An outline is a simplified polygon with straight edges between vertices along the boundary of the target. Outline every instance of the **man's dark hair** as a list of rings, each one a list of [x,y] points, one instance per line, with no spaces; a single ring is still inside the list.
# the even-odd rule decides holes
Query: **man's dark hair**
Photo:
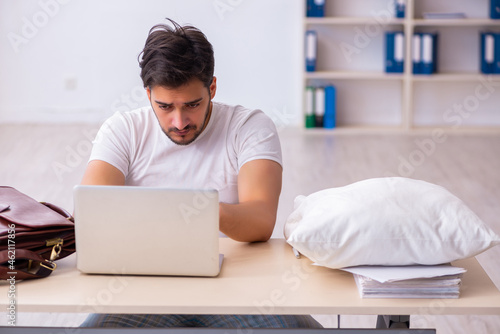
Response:
[[[172,20],[167,19],[172,23],[173,27],[163,24],[158,24],[151,28],[143,50],[139,55],[139,63],[141,70],[140,75],[143,81],[144,87],[152,88],[157,85],[169,88],[176,88],[185,84],[195,78],[199,79],[208,88],[213,80],[214,64],[214,58],[212,46],[203,33],[197,28],[190,26],[181,26]]]

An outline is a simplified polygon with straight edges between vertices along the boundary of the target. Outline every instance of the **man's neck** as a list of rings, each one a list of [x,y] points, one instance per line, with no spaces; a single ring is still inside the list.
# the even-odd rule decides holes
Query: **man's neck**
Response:
[[[201,132],[203,132],[207,126],[210,120],[213,106],[213,104],[211,100],[210,103],[208,114],[206,118],[203,126]]]

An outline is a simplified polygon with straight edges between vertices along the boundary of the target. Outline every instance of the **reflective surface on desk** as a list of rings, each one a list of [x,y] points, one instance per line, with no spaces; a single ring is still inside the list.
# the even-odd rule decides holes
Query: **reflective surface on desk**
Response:
[[[75,269],[75,255],[59,261],[57,271],[46,279],[21,282],[16,283],[16,300],[19,312],[130,313],[256,314],[367,314],[432,314],[436,315],[459,314],[471,314],[500,315],[500,293],[474,258],[454,263],[468,270],[463,279],[460,299],[360,299],[352,274],[342,271],[315,266],[306,258],[296,259],[289,245],[282,239],[273,239],[264,243],[241,243],[222,237],[219,250],[225,255],[220,276],[213,278],[103,275],[85,275]],[[7,307],[8,286],[2,285],[0,289],[0,306]]]

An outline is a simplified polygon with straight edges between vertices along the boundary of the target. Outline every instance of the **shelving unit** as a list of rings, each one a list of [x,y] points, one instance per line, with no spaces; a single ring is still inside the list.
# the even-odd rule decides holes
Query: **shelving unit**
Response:
[[[303,32],[313,28],[318,35],[317,72],[306,72],[303,64],[303,92],[306,86],[336,85],[337,90],[337,128],[389,128],[407,130],[421,128],[500,129],[500,75],[484,75],[480,73],[480,31],[487,30],[500,32],[500,20],[489,19],[489,0],[407,0],[405,19],[395,18],[392,2],[387,0],[325,0],[325,18],[307,18],[304,0],[304,17]],[[412,70],[412,37],[414,32],[438,32],[438,73],[431,75],[413,75]],[[404,74],[384,73],[385,35],[386,31],[403,31],[405,35],[405,53]],[[423,19],[423,12],[465,12],[467,19]],[[464,105],[465,111],[458,114],[456,104]],[[476,97],[478,91],[483,93]]]

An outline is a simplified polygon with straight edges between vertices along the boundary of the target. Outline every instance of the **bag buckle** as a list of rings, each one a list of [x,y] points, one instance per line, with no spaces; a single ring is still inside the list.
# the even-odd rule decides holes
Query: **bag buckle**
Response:
[[[45,263],[40,263],[40,266],[50,270],[53,271],[56,269],[57,265],[56,263],[51,261],[47,261],[51,266],[51,267],[46,265]]]
[[[61,238],[56,238],[52,239],[46,240],[46,246],[51,247],[49,246],[53,246],[49,260],[52,261],[56,260],[59,256],[62,250],[62,248],[64,240]]]
[[[55,262],[47,260],[44,260],[47,262],[38,262],[38,265],[45,268],[50,270],[53,271],[57,268],[57,264]],[[35,273],[37,269],[33,265],[33,260],[30,259],[28,262],[28,266],[27,271],[30,272],[35,271]],[[51,266],[49,266],[45,263],[47,263]]]

